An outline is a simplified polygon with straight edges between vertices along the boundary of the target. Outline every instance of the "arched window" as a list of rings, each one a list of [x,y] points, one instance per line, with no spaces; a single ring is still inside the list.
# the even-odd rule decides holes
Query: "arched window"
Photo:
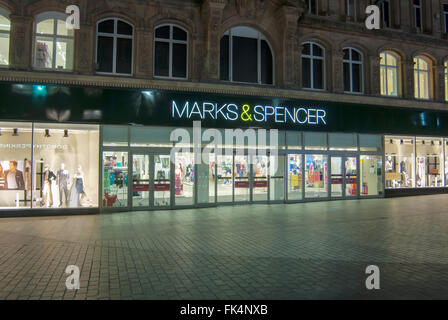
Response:
[[[9,18],[9,12],[1,8],[0,9],[0,65],[9,65],[9,57],[10,35],[10,30],[11,26]]]
[[[420,57],[422,56],[418,56],[414,58],[414,75],[415,97],[417,99],[430,99],[430,84],[429,86],[430,80],[430,65],[426,58]]]
[[[344,91],[348,93],[363,93],[363,57],[361,52],[353,48],[345,48],[343,51],[343,69],[344,87]]]
[[[97,24],[97,48],[96,57],[97,71],[100,73],[104,73],[128,75],[133,74],[133,41],[134,33],[133,26],[127,22],[119,18],[106,18],[108,19],[100,20]]]
[[[35,20],[35,42],[34,67],[36,68],[58,70],[73,70],[74,48],[74,31],[66,28],[66,15],[59,12],[46,12],[36,15]]]
[[[386,96],[393,96],[397,97],[399,94],[398,90],[399,90],[398,84],[399,70],[398,57],[394,53],[388,52],[381,52],[380,57],[381,95]]]
[[[302,87],[309,89],[324,90],[325,86],[325,51],[324,47],[316,43],[312,42],[307,42],[302,44],[303,48],[302,55]]]
[[[220,48],[220,80],[227,81],[252,83],[265,84],[274,84],[274,61],[272,51],[270,45],[265,37],[258,30],[245,26],[237,26],[226,31],[221,39]]]
[[[179,78],[183,79],[187,79],[188,61],[188,33],[184,29],[172,24],[159,25],[155,30],[154,51],[154,76],[159,77]]]

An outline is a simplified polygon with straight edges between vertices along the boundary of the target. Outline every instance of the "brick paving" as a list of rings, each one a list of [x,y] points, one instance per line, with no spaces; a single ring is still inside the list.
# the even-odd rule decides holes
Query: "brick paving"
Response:
[[[187,210],[119,213],[89,216],[14,218],[0,219],[0,299],[186,299],[448,299],[448,195],[409,198],[310,203],[291,205],[259,205]],[[365,289],[366,267],[373,264],[381,268],[381,291],[369,291]],[[81,289],[76,291],[67,290],[65,268],[69,265],[78,265],[81,271]]]

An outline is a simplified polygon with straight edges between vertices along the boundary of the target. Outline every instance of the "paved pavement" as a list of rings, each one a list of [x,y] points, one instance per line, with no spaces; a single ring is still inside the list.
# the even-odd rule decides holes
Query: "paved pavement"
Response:
[[[260,205],[189,210],[121,213],[90,216],[17,218],[0,219],[0,299],[301,299],[448,299],[448,195],[407,198],[311,203],[292,205]],[[365,289],[366,267],[373,264],[381,268],[381,291],[369,291]],[[65,268],[69,265],[78,265],[81,271],[81,288],[77,291],[67,291]]]

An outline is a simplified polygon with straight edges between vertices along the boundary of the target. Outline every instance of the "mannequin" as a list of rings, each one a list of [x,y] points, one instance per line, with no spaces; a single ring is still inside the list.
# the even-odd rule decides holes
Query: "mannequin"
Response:
[[[391,173],[393,170],[392,157],[390,156],[388,156],[387,160],[385,165],[386,173]]]
[[[44,170],[42,173],[42,206],[46,206],[48,208],[52,207],[53,203],[52,190],[52,182],[56,180],[57,178],[55,174],[50,170],[48,165],[45,165]]]
[[[81,205],[81,200],[83,195],[85,194],[84,189],[84,174],[83,174],[81,166],[78,166],[77,172],[75,174],[73,178],[73,181],[70,192],[70,207],[80,207]]]
[[[65,164],[63,163],[61,164],[61,168],[57,173],[57,178],[59,190],[59,198],[60,202],[59,206],[62,207],[63,202],[67,208],[68,207],[69,193],[68,194],[69,173],[65,168]]]

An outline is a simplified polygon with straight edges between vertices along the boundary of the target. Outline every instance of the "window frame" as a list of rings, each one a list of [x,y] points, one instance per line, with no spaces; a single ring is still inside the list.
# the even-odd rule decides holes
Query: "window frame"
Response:
[[[97,21],[96,25],[95,44],[95,66],[98,66],[98,41],[100,36],[106,37],[113,38],[113,51],[112,72],[108,72],[100,71],[95,70],[95,73],[101,75],[131,76],[135,75],[134,74],[135,44],[135,25],[126,20],[118,17],[107,17]],[[132,43],[131,66],[131,73],[116,73],[117,51],[117,38],[126,39],[131,39]],[[114,33],[99,33],[99,27],[100,23],[104,22],[110,20],[114,20]],[[118,21],[124,22],[132,27],[132,36],[119,34],[117,33],[118,25]]]
[[[229,69],[229,80],[221,80],[219,81],[241,84],[253,84],[265,86],[275,86],[275,71],[276,73],[275,64],[275,54],[273,49],[270,43],[263,33],[256,29],[252,27],[243,25],[239,25],[228,29],[228,30],[221,35],[220,41],[225,35],[229,35],[229,59],[228,63]],[[232,29],[236,28],[241,27],[249,28],[256,32],[258,37],[250,39],[257,39],[257,61],[258,59],[257,68],[257,82],[249,82],[239,81],[233,80],[233,40]],[[266,42],[270,50],[272,58],[272,84],[262,83],[262,59],[261,41],[263,40]],[[221,75],[221,69],[220,71],[220,77]]]
[[[190,49],[189,42],[190,36],[188,30],[181,26],[177,24],[171,23],[163,23],[158,25],[154,28],[153,51],[153,78],[166,79],[185,80],[189,79],[189,59],[190,55],[189,51]],[[164,76],[156,75],[155,64],[155,55],[156,57],[155,50],[156,42],[164,42],[169,44],[169,76]],[[173,44],[186,44],[186,77],[176,77],[172,76],[173,62]],[[156,30],[165,26],[170,26],[170,39],[158,38],[156,36]],[[187,40],[177,40],[173,39],[173,32],[175,26],[185,32],[187,36]]]
[[[413,11],[414,21],[414,25],[417,31],[421,33],[423,30],[423,12],[422,1],[420,0],[413,0]],[[420,26],[417,26],[417,12],[418,10],[420,21]],[[418,4],[415,3],[415,1],[418,1]]]
[[[344,93],[351,94],[357,94],[359,95],[364,94],[364,57],[363,53],[359,50],[355,48],[351,47],[347,47],[343,48],[343,53],[345,50],[349,50],[349,58],[348,60],[343,58],[343,64],[348,63],[350,67],[350,91],[345,91],[344,89]],[[360,73],[361,77],[360,82],[361,87],[359,92],[353,91],[354,84],[353,77],[353,64],[356,64],[361,66]],[[353,60],[352,52],[354,51],[356,52],[360,55],[361,59],[360,61]],[[344,80],[343,78],[344,82],[345,84],[345,78]],[[344,76],[344,71],[343,74]]]
[[[444,80],[445,98],[445,102],[448,102],[448,59],[446,60],[444,60]]]
[[[391,28],[391,4],[389,0],[383,0],[380,5],[381,7],[381,12],[382,16],[381,20],[383,24],[382,28]],[[387,20],[386,17],[385,11],[386,13],[385,6],[386,8],[385,4],[387,4],[388,9],[387,13],[388,11]]]
[[[442,2],[442,12],[444,24],[444,33],[448,33],[448,2]]]
[[[399,56],[395,53],[390,51],[382,51],[379,56],[381,57],[381,54],[385,54],[385,62],[383,65],[380,60],[380,95],[384,97],[393,97],[397,98],[400,97],[401,93],[400,82],[400,60]],[[389,83],[387,75],[389,69],[395,69],[396,79],[395,79],[397,91],[396,95],[383,94],[382,86],[382,82],[381,71],[384,67],[385,70],[386,78],[386,92],[388,92],[389,87]],[[396,61],[396,65],[388,65],[387,62],[387,56],[389,56],[393,57]]]
[[[431,98],[430,84],[431,80],[430,81],[431,71],[431,62],[426,58],[423,56],[419,55],[414,57],[414,69],[413,67],[414,75],[414,98],[420,100],[430,100]],[[427,98],[423,97],[420,96],[421,89],[420,84],[420,78],[422,74],[426,74],[426,77],[427,81],[425,85],[426,85],[426,89],[428,93],[428,97]],[[420,64],[419,62],[420,60],[427,64],[427,69],[420,69]],[[417,74],[417,83],[415,83],[415,78]],[[416,87],[419,90],[415,91]]]
[[[65,24],[67,16],[64,13],[56,11],[48,11],[35,15],[34,20],[35,18],[33,33],[33,69],[36,70],[46,71],[67,72],[74,72],[75,48],[75,30],[73,30],[73,36],[66,36],[57,34],[57,21],[63,21]],[[73,65],[71,69],[60,69],[56,67],[56,54],[57,48],[56,44],[59,39],[66,40],[73,40]],[[45,38],[53,43],[53,59],[51,68],[41,67],[37,67],[37,38]],[[47,20],[53,20],[54,25],[53,34],[38,34],[37,32],[38,24]]]
[[[354,21],[356,21],[357,15],[357,11],[356,0],[346,0],[345,3],[345,12],[346,16],[350,18]]]
[[[10,25],[9,31],[0,30],[0,34],[4,35],[8,35],[7,36],[9,42],[8,51],[8,63],[6,64],[1,64],[0,62],[0,68],[9,68],[10,64],[10,53],[11,35],[11,25],[10,12],[7,10],[1,7],[0,8],[0,15],[7,19],[9,22],[9,27]]]
[[[318,15],[319,13],[319,0],[308,0],[308,14],[313,15]],[[313,6],[314,4],[315,9],[313,13]]]
[[[307,44],[311,45],[310,55],[305,55],[302,50],[301,61],[302,70],[301,74],[302,84],[302,89],[316,91],[326,91],[326,51],[325,47],[317,42],[313,41],[306,41],[301,44],[302,47]],[[322,76],[323,82],[323,87],[322,89],[318,88],[314,88],[314,74],[313,70],[314,64],[314,60],[322,60],[323,62],[323,78]],[[312,88],[304,87],[303,82],[303,59],[306,58],[310,59],[310,69],[311,67],[310,73],[311,77],[310,81]],[[323,56],[322,57],[316,56],[314,56],[314,52],[313,45],[315,45],[321,48],[323,52]]]

